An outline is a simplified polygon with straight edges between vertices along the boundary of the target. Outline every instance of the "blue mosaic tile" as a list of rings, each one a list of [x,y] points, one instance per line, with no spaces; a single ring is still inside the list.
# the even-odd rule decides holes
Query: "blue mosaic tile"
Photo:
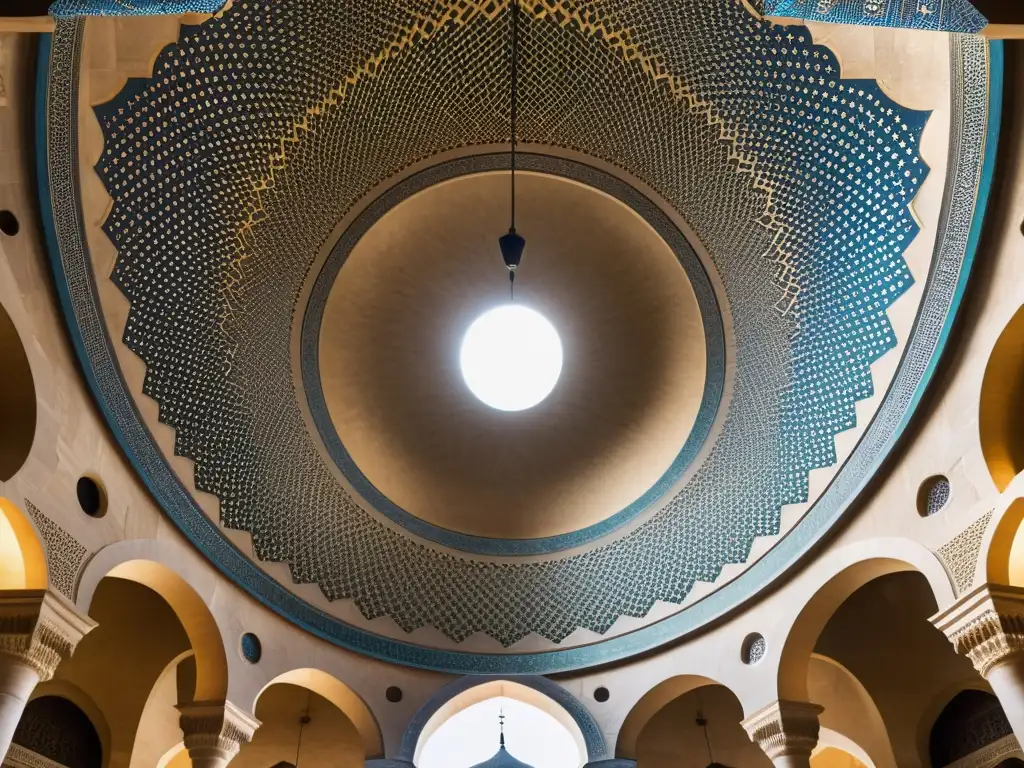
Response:
[[[761,8],[765,15],[801,19],[809,21],[966,33],[980,33],[988,23],[986,19],[969,0],[764,0]]]
[[[178,15],[187,13],[212,14],[219,12],[225,4],[225,0],[57,0],[49,7],[49,14],[56,17],[95,16],[133,16],[156,15]]]
[[[329,598],[351,598],[367,618],[388,614],[405,630],[431,624],[457,641],[483,630],[508,645],[531,631],[558,641],[580,625],[603,633],[619,615],[643,616],[657,599],[680,603],[696,580],[712,580],[726,563],[746,560],[754,537],[777,531],[781,505],[806,493],[806,468],[834,462],[829,443],[871,386],[865,367],[893,343],[884,310],[906,286],[901,254],[916,231],[906,206],[926,172],[919,162],[898,167],[904,150],[912,160],[926,116],[889,103],[874,82],[839,80],[834,56],[809,41],[803,28],[762,24],[733,2],[567,4],[530,24],[525,37],[528,105],[525,136],[538,143],[576,149],[618,165],[647,182],[682,214],[711,253],[734,320],[735,376],[729,414],[711,453],[683,491],[636,531],[585,552],[523,562],[452,556],[384,528],[336,488],[304,430],[292,383],[285,318],[294,313],[302,265],[363,189],[442,149],[501,141],[507,116],[500,72],[469,89],[450,85],[501,60],[502,31],[492,18],[457,2],[432,4],[439,21],[409,36],[417,21],[400,7],[347,6],[318,11],[302,1],[247,3],[183,36],[160,57],[151,81],[131,81],[117,100],[97,110],[108,142],[98,169],[115,202],[106,226],[119,251],[113,278],[133,304],[123,338],[147,363],[146,387],[176,430],[176,450],[197,461],[197,484],[220,497],[224,524],[251,531],[258,556],[289,563],[296,581],[318,583]],[[76,215],[73,154],[62,147],[73,134],[77,28],[58,23],[46,113],[50,164],[40,184],[59,289],[87,376],[128,455],[170,515],[215,563],[264,603],[323,637],[378,657],[452,670],[552,671],[627,656],[694,628],[774,578],[819,536],[874,468],[912,410],[946,332],[971,251],[986,119],[977,79],[987,77],[985,54],[954,40],[972,88],[954,82],[954,122],[974,138],[954,145],[958,160],[943,231],[942,270],[933,275],[911,343],[913,352],[856,452],[803,523],[741,578],[669,620],[587,648],[505,656],[431,650],[365,633],[314,609],[266,577],[218,534],[177,483],[134,415],[100,322]],[[341,95],[331,73],[355,71],[383,49],[392,57]],[[838,220],[834,207],[853,221],[846,237],[820,229]],[[308,36],[296,22],[316,11],[323,35]],[[382,103],[415,107],[417,118],[372,110]],[[299,190],[316,190],[315,206],[291,197]],[[263,45],[280,54],[254,59],[245,55]],[[281,158],[280,135],[299,138]],[[637,29],[638,40],[608,31]],[[270,180],[256,193],[251,181]]]

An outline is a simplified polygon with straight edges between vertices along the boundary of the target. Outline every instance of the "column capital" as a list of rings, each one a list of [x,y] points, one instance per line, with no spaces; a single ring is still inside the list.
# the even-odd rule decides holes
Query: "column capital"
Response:
[[[96,627],[96,622],[81,613],[63,597],[49,590],[8,590],[0,593],[0,654],[11,656],[32,667],[38,673],[40,682],[51,679],[60,661],[70,657],[82,637]]]
[[[230,702],[195,702],[178,706],[179,724],[184,736],[184,745],[194,761],[198,758],[215,761],[229,762],[245,744],[250,742],[260,722]]]
[[[986,584],[965,595],[952,606],[931,618],[931,623],[946,635],[957,652],[968,657],[982,676],[986,678],[992,669],[1024,654],[1024,589],[999,585]]]
[[[759,746],[772,761],[784,756],[797,755],[809,757],[817,744],[819,732],[819,714],[824,710],[821,706],[811,703],[779,700],[756,712],[741,723],[751,740]]]

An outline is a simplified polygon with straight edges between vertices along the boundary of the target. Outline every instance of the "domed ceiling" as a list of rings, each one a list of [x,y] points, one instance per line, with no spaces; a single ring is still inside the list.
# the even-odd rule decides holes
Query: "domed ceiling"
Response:
[[[403,663],[472,672],[554,672],[622,658],[680,637],[740,606],[810,551],[845,512],[902,432],[934,369],[968,274],[987,191],[999,50],[970,35],[949,36],[950,84],[940,86],[941,119],[897,103],[872,79],[844,79],[834,50],[814,42],[807,27],[774,25],[737,0],[542,0],[521,3],[519,228],[528,243],[514,301],[543,311],[562,335],[565,368],[553,394],[531,410],[502,413],[475,400],[458,374],[458,347],[467,326],[480,312],[509,300],[496,240],[508,225],[508,3],[498,0],[244,1],[198,26],[187,26],[157,57],[150,77],[132,79],[93,112],[103,147],[89,150],[90,114],[78,109],[91,27],[80,19],[61,19],[44,53],[47,96],[40,122],[49,157],[41,180],[59,289],[86,374],[117,438],[166,513],[219,568],[279,614],[345,647]],[[116,253],[111,271],[90,254],[106,247],[86,222],[99,219]],[[171,446],[148,414],[151,399],[175,436]],[[93,172],[106,192],[101,205],[81,192]],[[108,279],[129,302],[126,320],[105,291]],[[145,379],[133,378],[125,349],[145,363]],[[219,519],[204,512],[203,492],[219,500]],[[935,160],[922,159],[928,130]]]

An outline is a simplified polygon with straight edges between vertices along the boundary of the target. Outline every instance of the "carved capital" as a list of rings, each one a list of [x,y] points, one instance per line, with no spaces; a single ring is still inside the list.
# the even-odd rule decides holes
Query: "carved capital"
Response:
[[[12,590],[0,593],[0,653],[30,666],[39,676],[40,682],[51,679],[60,661],[70,657],[81,638],[97,625],[92,619],[79,613],[71,603],[61,596],[48,590]]]
[[[981,675],[986,678],[992,669],[1007,662],[1024,659],[1024,589],[995,585],[984,585],[967,594],[950,608],[932,617],[931,622],[947,636],[957,652],[967,656]]]
[[[194,702],[177,706],[180,713],[179,723],[184,736],[184,745],[193,759],[230,761],[244,745],[249,742],[261,722],[229,702]]]
[[[759,745],[764,752],[773,761],[779,757],[793,755],[809,756],[817,744],[819,732],[818,716],[824,710],[819,705],[804,702],[778,701],[756,712],[741,723],[753,742]]]

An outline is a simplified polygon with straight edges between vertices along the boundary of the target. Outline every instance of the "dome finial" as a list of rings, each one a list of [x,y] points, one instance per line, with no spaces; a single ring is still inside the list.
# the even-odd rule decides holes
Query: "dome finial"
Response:
[[[499,740],[500,750],[505,750],[504,725],[504,721],[505,717],[503,713],[503,707],[499,712],[499,723],[500,735]]]

